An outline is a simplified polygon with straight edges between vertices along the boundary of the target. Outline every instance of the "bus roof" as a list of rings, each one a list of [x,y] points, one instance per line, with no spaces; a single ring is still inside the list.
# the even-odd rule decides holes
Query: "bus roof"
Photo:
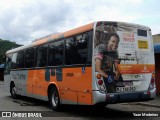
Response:
[[[84,32],[88,31],[94,28],[94,24],[98,23],[99,22],[111,23],[120,25],[121,26],[127,26],[144,29],[150,29],[149,27],[142,25],[130,23],[124,22],[107,21],[106,21],[95,21],[97,22],[93,22],[89,24],[76,28],[65,32],[54,34],[49,35],[42,38],[38,39],[27,45],[23,46],[7,51],[6,55],[7,54],[15,52],[26,49],[32,47],[47,43],[48,42],[50,42],[58,39],[59,38],[67,37],[78,34]]]
[[[73,29],[65,32],[54,34],[52,34],[42,38],[38,39],[27,45],[22,46],[8,51],[7,51],[6,55],[7,54],[19,51],[25,49],[36,46],[47,43],[48,42],[50,42],[58,39],[59,38],[67,37],[78,34],[84,32],[88,31],[92,29],[93,29],[94,23],[94,22],[89,24]]]

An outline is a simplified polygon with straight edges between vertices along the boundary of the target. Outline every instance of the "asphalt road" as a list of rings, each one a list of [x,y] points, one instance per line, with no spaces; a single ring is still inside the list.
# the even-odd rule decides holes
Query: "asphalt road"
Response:
[[[159,116],[159,117],[134,117],[134,115],[132,115],[138,111],[141,111],[141,113],[145,113],[146,111],[152,113],[154,111],[160,111],[160,109],[160,108],[145,106],[139,105],[121,104],[117,104],[109,105],[105,108],[97,108],[90,106],[75,106],[67,105],[63,106],[63,108],[61,112],[56,112],[51,109],[48,102],[46,102],[39,100],[27,97],[22,97],[22,96],[18,99],[12,99],[9,92],[8,94],[5,90],[4,92],[4,87],[1,83],[0,88],[0,109],[1,113],[0,114],[5,111],[11,111],[13,114],[13,112],[22,113],[20,114],[27,112],[26,114],[28,114],[28,112],[35,113],[40,112],[38,113],[42,113],[42,118],[27,118],[17,117],[13,116],[16,118],[7,118],[7,120],[9,119],[10,120],[15,119],[13,120],[28,119],[38,119],[43,120],[41,119],[48,120],[55,120],[59,119],[64,120],[68,119],[71,120],[96,120],[102,119],[106,120],[119,119],[125,120],[124,119],[130,120],[137,119],[152,120],[156,120],[160,119],[160,114],[160,112],[158,114]],[[6,118],[4,118],[0,117],[0,120],[6,120]],[[154,113],[158,113],[157,112],[154,112]]]

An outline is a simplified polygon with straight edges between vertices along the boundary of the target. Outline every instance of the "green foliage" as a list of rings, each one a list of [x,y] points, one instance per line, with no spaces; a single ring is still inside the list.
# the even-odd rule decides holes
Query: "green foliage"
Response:
[[[4,40],[0,39],[0,64],[4,63],[5,61],[4,60],[6,51],[20,46],[22,45],[19,45],[14,42],[12,42],[8,40]]]

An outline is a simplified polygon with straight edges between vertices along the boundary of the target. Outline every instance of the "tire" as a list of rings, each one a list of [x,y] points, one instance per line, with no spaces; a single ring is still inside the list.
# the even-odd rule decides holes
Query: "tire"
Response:
[[[13,99],[17,99],[18,97],[18,95],[16,93],[16,88],[14,84],[11,84],[10,90],[11,96]]]
[[[60,99],[58,91],[56,87],[55,87],[51,88],[51,89],[49,93],[49,100],[51,108],[55,111],[59,111],[60,109],[60,105],[61,107],[60,103]]]

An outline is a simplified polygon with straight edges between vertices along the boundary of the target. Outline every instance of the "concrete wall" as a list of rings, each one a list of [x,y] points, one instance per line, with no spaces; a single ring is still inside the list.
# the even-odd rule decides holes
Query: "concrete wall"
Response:
[[[155,76],[157,91],[157,93],[160,94],[160,53],[155,53],[155,66],[156,64],[155,69]],[[160,34],[157,34],[152,36],[153,38],[153,43],[155,44],[156,43],[160,43]]]
[[[155,53],[155,66],[156,64],[155,69],[155,79],[156,83],[157,93],[160,94],[160,63],[159,65],[160,57],[160,53]]]
[[[153,43],[160,43],[160,34],[155,34],[157,35],[152,35],[153,39]]]

